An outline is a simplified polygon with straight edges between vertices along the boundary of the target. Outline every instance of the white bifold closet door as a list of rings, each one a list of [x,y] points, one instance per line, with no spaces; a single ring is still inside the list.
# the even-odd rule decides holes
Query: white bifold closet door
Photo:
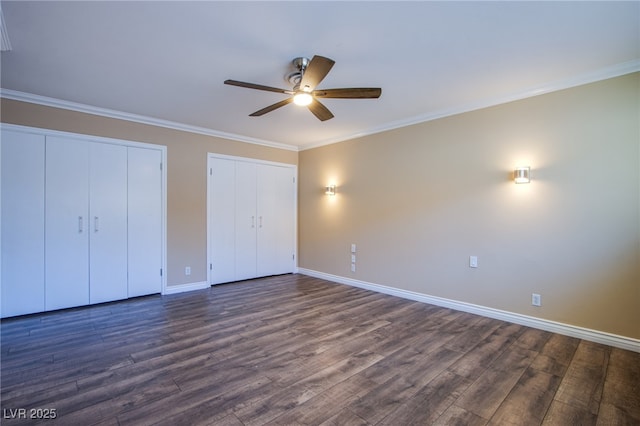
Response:
[[[257,184],[256,180],[257,176],[256,171],[257,165],[253,163],[239,161],[236,162],[235,205],[236,216],[235,221],[235,231],[236,235],[235,250],[236,280],[242,280],[257,277],[257,253],[256,249],[258,218],[258,213],[256,208],[257,196],[256,192]]]
[[[211,285],[235,281],[235,225],[236,221],[235,210],[235,200],[236,188],[235,183],[236,161],[217,158],[209,158],[210,171],[208,188],[209,218],[209,248]]]
[[[88,178],[89,168],[89,144],[83,141],[53,137],[47,137],[46,146],[46,165],[45,228],[45,274],[46,280],[45,309],[49,310],[89,304],[89,182]]]
[[[164,283],[163,268],[165,261],[164,237],[165,179],[162,163],[166,152],[164,147],[125,141],[95,139],[82,135],[44,132],[40,129],[9,129],[2,127],[0,142],[0,225],[1,229],[0,316],[5,317],[106,302],[162,292]]]
[[[45,309],[50,310],[127,298],[127,147],[59,137],[48,137],[46,143],[45,250]]]
[[[44,240],[45,140],[43,135],[3,130],[0,139],[1,166],[1,235],[2,239],[1,274],[1,311],[2,317],[26,314],[43,311],[45,303],[44,268]]]
[[[128,296],[132,297],[162,292],[162,279],[161,270],[163,262],[162,255],[162,172],[161,168],[162,154],[160,150],[132,147],[128,147],[128,227],[129,234],[128,245],[128,268],[129,279]]]
[[[209,205],[209,239],[210,283],[215,284],[293,272],[295,263],[295,168],[249,161],[250,160],[209,157],[210,172],[208,189]]]
[[[257,222],[257,276],[263,276],[274,275],[292,272],[294,263],[294,240],[295,236],[294,227],[295,222],[294,211],[295,202],[294,195],[294,174],[291,168],[272,166],[259,166],[257,176],[257,188],[256,192],[258,221]]]
[[[98,303],[128,298],[127,283],[127,146],[99,143],[91,143],[89,149],[90,158],[89,203],[89,286],[90,303]]]

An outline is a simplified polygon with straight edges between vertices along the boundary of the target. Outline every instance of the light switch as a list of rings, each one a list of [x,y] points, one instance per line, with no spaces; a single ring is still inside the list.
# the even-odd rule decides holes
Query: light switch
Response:
[[[351,251],[352,253],[356,253],[356,244],[351,244]]]
[[[531,304],[534,306],[541,306],[541,296],[542,295],[533,293],[532,296],[532,300]]]
[[[478,266],[478,257],[476,256],[470,256],[469,261],[469,267],[473,268],[477,268]]]

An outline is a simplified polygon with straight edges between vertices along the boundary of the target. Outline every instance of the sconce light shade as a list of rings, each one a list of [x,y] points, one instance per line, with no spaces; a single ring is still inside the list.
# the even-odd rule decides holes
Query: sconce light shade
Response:
[[[332,185],[325,187],[325,194],[327,195],[331,195],[331,196],[335,195],[336,191],[336,187],[335,185]]]
[[[516,184],[529,183],[530,183],[530,167],[517,167],[514,171],[514,181]]]

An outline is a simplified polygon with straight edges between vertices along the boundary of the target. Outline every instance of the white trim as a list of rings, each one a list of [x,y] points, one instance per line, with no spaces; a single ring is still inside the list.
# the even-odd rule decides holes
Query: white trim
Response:
[[[495,106],[540,95],[600,81],[640,71],[640,60],[633,60],[566,79],[546,83],[498,97],[485,99],[465,105],[459,105],[454,107],[391,122],[356,133],[341,136],[337,138],[329,139],[300,147],[298,151],[302,151],[366,136],[451,116]]]
[[[276,166],[281,167],[294,168],[298,168],[295,164],[271,161],[258,159],[247,157],[235,156],[208,152],[208,158],[217,158],[235,161],[240,161],[253,163],[258,164],[262,164]]]
[[[2,247],[2,195],[1,191],[2,185],[2,149],[2,139],[0,136],[0,318],[2,318],[2,292],[2,252],[3,254]],[[0,126],[0,130],[2,129]]]
[[[420,302],[453,309],[513,323],[594,342],[640,353],[640,340],[599,331],[543,319],[497,309],[424,294],[377,284],[303,268],[299,268],[299,273],[347,285]]]
[[[210,286],[206,281],[200,281],[202,282],[197,282],[184,284],[167,286],[164,291],[162,295],[169,295],[198,290],[208,289]]]
[[[73,111],[111,118],[187,132],[197,134],[222,138],[235,141],[260,145],[281,149],[294,151],[298,151],[298,147],[277,142],[224,132],[197,126],[191,125],[150,117],[78,103],[32,94],[8,89],[0,88],[0,97],[2,98]]]
[[[298,146],[236,134],[150,117],[103,108],[8,89],[0,88],[0,98],[4,98],[19,101],[118,119],[214,137],[293,151],[302,151],[366,136],[459,114],[494,106],[543,94],[566,89],[628,74],[640,71],[640,60],[632,60],[593,71],[584,73],[573,77],[546,83],[521,90],[503,96],[481,100],[477,102],[419,115],[387,123],[358,132],[328,139],[307,145]]]
[[[162,249],[162,276],[161,278],[162,294],[165,294],[168,285],[167,281],[168,277],[167,268],[167,257],[168,215],[168,187],[167,183],[168,167],[167,147],[163,145],[156,145],[161,147],[161,154],[162,168],[161,172],[162,186],[162,235],[161,239]]]
[[[88,134],[76,133],[55,130],[43,128],[32,127],[7,123],[0,122],[0,128],[45,136],[52,136],[63,137],[68,139],[72,139],[112,144],[150,149],[166,150],[166,146],[162,145],[143,142],[105,137]]]

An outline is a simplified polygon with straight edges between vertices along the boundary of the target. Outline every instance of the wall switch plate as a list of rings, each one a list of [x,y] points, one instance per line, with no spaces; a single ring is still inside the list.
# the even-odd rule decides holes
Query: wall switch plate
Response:
[[[351,253],[356,253],[356,244],[351,244]]]
[[[356,256],[357,255],[353,254],[351,256],[351,262],[354,263],[356,262]]]
[[[477,268],[478,266],[478,257],[476,256],[470,256],[469,259],[469,267],[473,268]]]
[[[351,272],[356,272],[356,267],[355,263],[352,263],[351,266]]]
[[[534,306],[541,306],[541,295],[539,294],[533,293],[532,295],[531,304]]]
[[[191,275],[191,269],[188,265],[186,268],[185,266],[185,275],[187,276]]]

